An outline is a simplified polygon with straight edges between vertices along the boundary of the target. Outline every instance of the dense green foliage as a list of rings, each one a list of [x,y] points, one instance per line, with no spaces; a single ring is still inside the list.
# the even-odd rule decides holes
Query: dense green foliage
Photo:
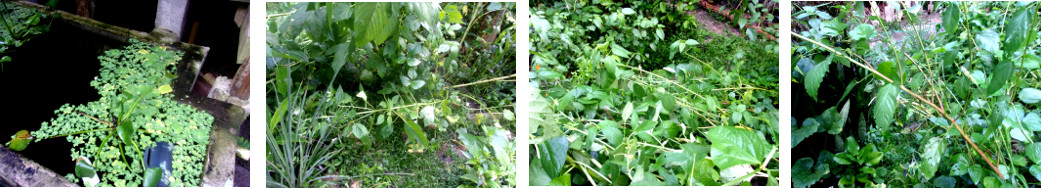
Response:
[[[904,18],[890,23],[878,17],[878,11],[865,15],[865,10],[876,5],[861,2],[843,3],[803,3],[793,8],[792,83],[793,114],[791,121],[793,157],[798,158],[792,168],[794,187],[822,186],[855,187],[865,186],[920,187],[1029,187],[1037,184],[1041,178],[1041,145],[1034,143],[1041,128],[1041,110],[1035,105],[1039,96],[1038,65],[1038,3],[1031,2],[934,2],[927,11],[924,4],[887,4]]]
[[[514,3],[268,3],[267,44],[268,90],[267,185],[275,187],[349,186],[402,187],[515,187],[513,132],[515,117],[513,113],[515,66]]]
[[[701,38],[682,38],[690,33],[662,31],[663,25],[639,2],[630,4],[602,1],[596,4],[560,2],[536,4],[531,10],[531,61],[529,76],[533,89],[529,123],[530,153],[529,183],[534,186],[555,185],[777,185],[778,167],[778,138],[777,83],[776,48],[728,46],[717,41],[737,40],[750,45],[742,39],[719,39],[703,43]],[[718,57],[701,57],[702,49],[720,49],[721,45],[735,50]],[[639,67],[648,63],[663,64],[652,72]],[[765,55],[752,57],[751,52]],[[674,20],[682,24],[686,20]]]
[[[6,2],[0,2],[0,69],[2,69],[3,63],[14,61],[9,56],[3,55],[22,45],[33,37],[49,29],[49,25],[43,25],[40,20],[44,20],[49,16],[33,11],[35,10],[28,9]]]
[[[48,122],[44,122],[39,130],[30,132],[34,141],[63,137],[73,144],[70,161],[76,161],[76,176],[66,175],[71,181],[79,182],[78,178],[99,178],[101,182],[83,183],[89,186],[109,186],[128,187],[141,186],[150,181],[157,182],[161,176],[153,176],[158,167],[145,169],[144,149],[155,146],[157,142],[167,142],[173,144],[171,173],[166,176],[170,186],[199,186],[209,139],[210,127],[213,117],[188,105],[172,100],[170,83],[174,77],[172,68],[181,58],[181,53],[131,39],[131,44],[123,49],[106,51],[104,56],[99,56],[102,68],[98,77],[90,83],[100,93],[101,99],[82,105],[65,105],[54,111],[57,117]]]

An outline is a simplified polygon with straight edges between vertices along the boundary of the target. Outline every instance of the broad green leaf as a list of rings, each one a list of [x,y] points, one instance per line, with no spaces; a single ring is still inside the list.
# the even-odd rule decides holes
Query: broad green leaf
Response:
[[[927,144],[923,146],[922,151],[922,162],[921,171],[926,179],[931,179],[939,168],[940,162],[942,160],[944,160],[944,156],[946,153],[946,141],[941,138],[930,138]]]
[[[571,186],[571,174],[568,174],[566,173],[552,180],[547,186]]]
[[[964,77],[959,77],[955,84],[955,93],[957,97],[963,99],[961,100],[965,100],[969,97],[969,93],[968,93],[971,88],[970,82],[968,78]]]
[[[532,186],[544,186],[548,185],[551,181],[550,177],[546,174],[546,172],[542,167],[541,163],[540,163],[533,162],[529,163],[529,185]]]
[[[823,80],[824,76],[826,75],[828,70],[831,63],[831,58],[827,58],[826,60],[814,66],[806,75],[804,83],[805,88],[808,94],[817,101],[817,95],[820,84]]]
[[[1033,135],[1030,131],[1020,127],[1017,126],[1019,125],[1014,125],[1012,129],[1009,130],[1009,136],[1013,138],[1022,142],[1031,143]]]
[[[617,146],[621,143],[622,139],[622,133],[618,127],[618,123],[610,120],[605,120],[600,122],[598,126],[600,127],[601,131],[606,138],[609,144],[613,146]]]
[[[135,134],[136,130],[136,129],[133,125],[132,121],[128,120],[124,120],[119,123],[119,125],[116,130],[118,135],[125,144],[129,145],[134,142],[133,141],[131,137]]]
[[[355,3],[356,17],[354,20],[354,42],[356,46],[363,46],[369,42],[375,42],[375,45],[380,45],[389,37],[394,33],[398,25],[397,11],[393,7],[394,3],[378,2]]]
[[[814,184],[821,179],[823,172],[815,172],[814,161],[811,157],[805,157],[796,161],[792,168],[792,179],[794,187],[799,188],[803,188],[808,187]]]
[[[897,111],[897,105],[896,100],[899,90],[896,85],[892,84],[888,84],[878,90],[877,97],[875,101],[875,105],[873,107],[873,114],[876,126],[887,127],[894,121],[895,112]]]
[[[704,158],[702,159],[698,159],[694,162],[692,170],[693,171],[689,176],[695,180],[702,185],[709,186],[715,186],[720,184],[718,182],[719,178],[719,174],[714,168],[714,162],[710,159]]]
[[[512,111],[508,109],[503,111],[503,117],[508,121],[514,121],[516,117],[515,115]]]
[[[156,187],[162,178],[163,177],[163,173],[161,168],[157,167],[146,168],[145,172],[143,182],[144,180],[144,187]]]
[[[632,102],[628,102],[623,109],[622,114],[622,122],[626,122],[630,117],[633,113],[633,104]]]
[[[873,143],[869,143],[861,150],[859,151],[861,152],[857,157],[861,158],[861,159],[864,164],[871,165],[875,165],[877,164],[883,159],[884,155],[876,149]]]
[[[28,131],[26,130],[19,130],[10,142],[8,146],[12,151],[21,151],[27,148],[27,147],[30,143],[31,139],[31,137]]]
[[[350,50],[352,50],[347,47],[347,44],[340,44],[333,47],[333,50],[335,50],[335,55],[333,59],[332,66],[334,73],[338,73],[346,62],[348,57],[347,57]],[[376,61],[376,58],[372,58],[369,62]]]
[[[556,177],[560,175],[562,168],[564,164],[568,149],[569,145],[568,139],[564,136],[560,136],[547,140],[546,142],[542,143],[539,149],[540,156],[540,160],[543,168],[548,176],[552,177]]]
[[[710,129],[706,135],[712,143],[711,148],[711,155],[714,162],[719,169],[726,169],[734,166],[746,164],[757,164],[761,163],[769,151],[771,147],[767,141],[754,132],[749,130],[728,126],[717,126]]]
[[[423,87],[426,83],[424,80],[411,80],[411,88],[415,90],[415,89],[419,89]]]
[[[1025,128],[1029,131],[1041,131],[1041,115],[1035,112],[1031,112],[1026,115],[1026,116],[1022,118],[1022,123],[1024,128]]]
[[[418,125],[413,121],[409,119],[405,116],[400,113],[396,113],[406,124],[407,127],[404,128],[408,137],[424,146],[425,146],[429,145],[426,137],[424,131],[423,133],[422,127]]]
[[[793,148],[799,144],[804,139],[808,137],[817,132],[817,130],[820,124],[816,119],[812,118],[808,118],[803,121],[801,128],[796,127],[796,122],[793,118],[792,123],[792,129],[791,138],[792,136],[791,147]]]
[[[870,39],[876,36],[875,27],[869,24],[861,24],[859,25],[849,32],[849,37],[850,37],[855,40]]]
[[[960,10],[957,6],[957,3],[949,3],[947,7],[942,16],[942,25],[944,29],[945,27],[946,32],[952,34],[956,31],[960,24],[959,23],[961,16]]]
[[[986,176],[988,171],[989,173],[989,170],[985,170],[980,164],[973,164],[973,165],[969,167],[969,175],[973,182],[975,183],[979,183],[982,179],[985,174]]]
[[[948,176],[940,176],[933,180],[932,184],[936,187],[941,188],[953,188],[956,186],[957,182],[955,178]]]
[[[965,153],[959,153],[954,157],[955,161],[955,163],[951,168],[949,175],[954,176],[959,176],[967,174],[969,171],[969,169],[973,163],[968,157]]]
[[[989,188],[998,188],[1001,184],[1001,183],[996,176],[988,176],[984,178],[982,183],[984,186],[982,187]]]
[[[999,38],[999,34],[992,29],[987,29],[979,33],[977,33],[975,37],[976,44],[982,49],[991,53],[997,54],[1000,48]]]
[[[1008,61],[1006,60],[996,65],[991,73],[991,78],[988,85],[986,94],[992,94],[998,91],[1003,88],[1006,84],[1006,82],[1013,72],[1014,70],[1013,62]]]
[[[1028,170],[1031,175],[1036,179],[1041,179],[1041,164],[1033,164],[1035,165],[1031,165]]]
[[[286,95],[289,89],[288,87],[291,86],[291,80],[290,80],[288,67],[284,66],[276,66],[276,79],[275,83],[276,87],[276,91],[281,95]]]
[[[1027,41],[1028,35],[1032,32],[1038,32],[1032,29],[1033,19],[1037,11],[1035,9],[1027,8],[1019,8],[1009,19],[1005,25],[1005,44],[1004,49],[1005,53],[1010,55],[1023,48],[1027,44],[1033,41]]]
[[[1025,69],[1030,70],[1041,68],[1041,57],[1038,56],[1034,54],[1025,54],[1022,58],[1022,62],[1016,64],[1017,67],[1020,67]]]
[[[157,89],[160,95],[161,94],[166,94],[172,92],[172,89],[170,85],[168,84],[164,85],[163,85],[158,88]]]
[[[539,79],[548,80],[553,80],[563,76],[562,74],[555,71],[547,70],[541,70],[543,71],[539,71],[537,76],[538,76]]]
[[[646,172],[642,171],[642,169],[639,169],[633,176],[633,180],[630,184],[629,186],[667,186],[668,184],[659,180],[655,174],[654,173]]]
[[[1026,146],[1024,151],[1023,151],[1032,162],[1036,164],[1041,163],[1041,143],[1031,143]]]
[[[364,138],[367,138],[369,133],[368,129],[363,125],[359,123],[357,123],[353,126],[352,127],[352,131],[351,131],[354,136],[362,140],[367,140]]]
[[[839,120],[835,121],[835,123],[828,129],[828,133],[834,135],[841,133],[842,129],[845,125],[848,119],[849,110],[850,106],[850,102],[848,99],[847,101],[839,112],[838,115]]]
[[[393,133],[393,125],[391,124],[383,124],[378,132],[380,137],[385,138],[386,138],[390,137]]]
[[[75,168],[75,173],[77,177],[81,177],[81,178],[85,177],[90,178],[88,177],[93,177],[97,174],[94,168],[90,163],[90,162],[83,157],[80,157],[80,160],[77,161]]]
[[[840,36],[842,31],[846,29],[848,25],[843,22],[842,20],[835,19],[833,20],[829,20],[821,22],[821,26],[819,27],[821,31],[821,34],[827,36]]]
[[[449,22],[454,23],[463,24],[462,19],[462,15],[458,7],[454,5],[448,5],[444,7],[442,12],[440,12],[439,17],[441,19],[445,19],[446,15],[447,17]]]
[[[1024,103],[1033,104],[1038,102],[1041,101],[1041,90],[1040,90],[1033,88],[1026,88],[1022,90],[1021,90],[1019,94],[1019,99],[1023,101]]]
[[[624,8],[620,11],[624,14],[627,15],[631,15],[637,13],[631,8]]]
[[[891,61],[884,61],[886,62],[879,63],[878,68],[877,70],[881,73],[887,78],[895,82],[899,82],[901,80],[898,76],[897,71],[895,65],[895,63]],[[881,77],[875,74],[876,78],[877,78],[881,80],[886,80]]]
[[[622,58],[630,58],[630,56],[631,52],[620,46],[615,43],[612,43],[611,46],[611,53],[615,55]]]

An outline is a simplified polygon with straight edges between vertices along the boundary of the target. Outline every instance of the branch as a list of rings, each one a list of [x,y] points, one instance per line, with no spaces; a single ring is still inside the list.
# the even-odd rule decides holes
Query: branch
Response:
[[[993,163],[987,155],[975,144],[958,124],[958,123],[939,107],[933,103],[910,90],[901,84],[900,87],[902,90],[935,109],[957,129],[964,140],[971,145],[976,152],[981,155],[991,168],[995,171],[999,178],[1004,179],[1000,171]],[[871,67],[853,59],[846,55],[819,42],[805,37],[794,32],[791,32],[792,36],[796,37],[805,41],[807,41],[833,52],[847,59],[851,62],[861,67],[891,83],[896,83],[892,80]]]
[[[489,79],[473,82],[464,84],[449,86],[443,87],[446,88],[455,88],[468,86],[473,85],[490,82],[506,80],[506,81],[510,81],[512,80],[507,80],[505,79],[517,77],[516,76],[516,74],[512,74],[512,75],[500,77]]]

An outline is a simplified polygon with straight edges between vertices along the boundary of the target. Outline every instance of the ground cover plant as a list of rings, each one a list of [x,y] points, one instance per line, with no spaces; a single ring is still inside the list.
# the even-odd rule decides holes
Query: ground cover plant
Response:
[[[515,3],[267,3],[267,67],[269,71],[267,98],[267,186],[277,187],[515,187],[514,103],[515,99]]]
[[[214,117],[186,104],[182,104],[172,98],[170,82],[175,78],[172,67],[181,59],[181,53],[131,39],[130,44],[122,49],[110,50],[98,57],[102,67],[99,76],[89,83],[100,93],[100,99],[83,105],[64,105],[54,111],[56,118],[42,124],[39,130],[34,131],[20,130],[7,145],[11,150],[20,151],[41,140],[64,138],[73,144],[69,165],[75,165],[75,173],[65,175],[69,180],[87,186],[113,186],[122,187],[155,186],[161,181],[170,186],[199,186],[201,179],[209,139],[210,127]],[[144,150],[155,147],[162,142],[171,143],[172,166],[150,167]]]
[[[793,9],[792,56],[793,115],[791,119],[793,165],[792,170],[794,187],[825,186],[852,187],[1035,187],[1041,178],[1041,144],[1035,142],[1041,129],[1041,111],[1036,106],[1039,98],[1038,67],[1038,6],[1038,2],[918,2],[896,3],[836,2],[833,3],[808,2],[795,4]]]
[[[529,184],[534,186],[607,185],[777,185],[779,155],[778,134],[776,43],[764,41],[751,41],[730,35],[717,35],[692,27],[689,17],[675,17],[663,20],[672,13],[658,8],[665,1],[646,4],[642,2],[618,3],[608,1],[566,2],[533,2],[531,10],[531,58],[529,76],[532,91],[529,121]]]

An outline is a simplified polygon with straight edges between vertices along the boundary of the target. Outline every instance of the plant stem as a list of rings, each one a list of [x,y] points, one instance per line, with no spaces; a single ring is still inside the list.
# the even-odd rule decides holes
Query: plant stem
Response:
[[[81,131],[65,134],[53,136],[45,138],[40,138],[36,139],[37,141],[42,140],[51,139],[56,138],[69,136],[78,134],[82,134],[87,133],[113,129],[115,127],[110,127],[106,128],[90,130],[87,130]]]
[[[513,78],[516,77],[516,73],[508,76],[506,76],[488,79],[483,80],[469,83],[450,86],[443,87],[446,88],[455,88],[464,87],[468,86],[473,85],[490,82],[505,80],[509,78]],[[506,80],[509,81],[511,80]]]
[[[970,144],[985,160],[988,164],[997,174],[1002,179],[1004,179],[1000,171],[993,163],[990,159],[971,139],[958,124],[958,123],[939,107],[933,103],[910,90],[901,84],[900,87],[902,90],[935,109],[951,123],[959,132],[964,140]],[[885,80],[891,83],[895,83],[892,80],[871,67],[853,59],[848,56],[837,51],[817,41],[805,37],[794,32],[790,33],[796,37],[805,41],[807,41],[847,58],[851,62],[863,68]]]
[[[467,27],[463,35],[460,39],[458,43],[461,45],[468,35],[470,29],[472,25],[476,24],[474,23],[473,22],[481,15],[477,14],[479,15],[473,15],[470,21],[470,22],[467,23]],[[476,7],[475,10],[479,10],[484,9],[479,7],[481,7],[481,3],[479,2]]]

